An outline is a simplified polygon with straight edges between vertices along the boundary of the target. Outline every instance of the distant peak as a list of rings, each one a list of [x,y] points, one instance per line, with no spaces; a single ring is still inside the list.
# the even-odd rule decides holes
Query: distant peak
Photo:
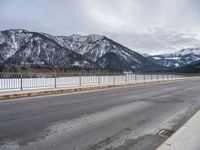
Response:
[[[103,35],[95,34],[91,34],[87,36],[98,38],[104,38],[106,36]]]
[[[68,37],[77,38],[75,39],[79,38],[77,39],[82,38],[91,38],[93,40],[100,40],[106,37],[103,35],[94,34],[84,35],[77,34],[73,34]]]
[[[3,30],[6,31],[17,32],[21,33],[22,32],[29,32],[27,30],[23,29],[9,29],[7,30]]]
[[[150,54],[144,53],[143,52],[142,56],[147,57],[152,56]]]
[[[82,35],[78,34],[73,34],[69,36],[73,37],[84,37]]]
[[[183,51],[191,51],[196,50],[200,50],[200,48],[199,47],[195,47],[193,48],[187,48],[180,50]]]
[[[174,54],[179,54],[183,55],[192,54],[200,55],[200,48],[186,48],[188,49],[183,49],[177,52],[173,53]]]

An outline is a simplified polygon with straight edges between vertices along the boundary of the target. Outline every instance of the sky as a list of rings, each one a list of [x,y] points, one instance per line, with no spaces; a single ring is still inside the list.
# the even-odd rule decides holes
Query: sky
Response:
[[[62,35],[67,36],[73,34],[79,34],[83,35],[92,34],[98,34],[105,35],[110,38],[139,53],[157,54],[170,53],[174,52],[183,48],[200,47],[200,0],[0,0],[0,30],[13,29],[24,29],[32,31],[48,33],[54,35]]]

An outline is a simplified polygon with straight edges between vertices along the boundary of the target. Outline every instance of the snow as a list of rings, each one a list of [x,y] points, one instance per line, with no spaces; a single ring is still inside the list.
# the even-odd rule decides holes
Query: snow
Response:
[[[19,62],[20,64],[27,63],[26,61],[29,59],[36,64],[43,64],[43,62],[46,62],[45,65],[49,65],[48,63],[49,61],[51,65],[57,64],[57,66],[64,64],[63,62],[67,61],[68,58],[64,59],[62,63],[56,62],[52,62],[54,54],[57,54],[55,50],[56,45],[54,42],[58,43],[61,46],[70,51],[71,50],[82,55],[86,55],[87,59],[83,58],[86,61],[84,62],[81,60],[79,63],[78,61],[74,63],[68,62],[66,63],[70,63],[69,66],[75,65],[76,66],[83,66],[85,64],[89,67],[93,68],[93,63],[89,62],[90,61],[86,62],[88,59],[94,62],[95,62],[100,58],[107,53],[112,52],[116,54],[120,57],[122,57],[129,63],[136,62],[139,67],[141,66],[138,64],[144,62],[136,56],[134,52],[125,47],[121,46],[109,39],[102,35],[93,34],[89,35],[81,36],[83,35],[74,34],[70,36],[53,36],[45,33],[41,33],[31,32],[24,30],[15,30],[7,30],[7,32],[11,33],[12,37],[2,36],[1,37],[2,33],[0,33],[0,42],[6,42],[7,47],[2,50],[7,51],[2,55],[3,59],[2,63],[3,63],[14,54],[15,54],[18,49],[22,46],[26,48],[17,55],[13,55],[16,60],[23,60]],[[41,51],[45,53],[46,58],[43,59],[40,54]],[[37,47],[34,47],[33,41],[36,42]],[[45,36],[52,40],[47,40],[44,36]],[[99,64],[104,68],[106,65]],[[64,54],[64,48],[61,53]],[[32,36],[37,34],[39,36]]]
[[[15,39],[15,35],[13,34],[11,35],[12,43],[13,43],[12,46],[13,49],[18,49],[18,45]]]
[[[95,41],[103,39],[105,37],[103,35],[91,34],[92,35],[87,35]]]
[[[127,60],[131,58],[133,56],[129,55],[131,54],[125,51],[121,51],[121,53],[122,57],[123,57]]]
[[[136,69],[136,66],[130,66],[134,69]]]
[[[180,60],[182,58],[178,57],[169,57],[164,59],[171,60]]]
[[[159,57],[152,57],[156,60],[162,59]]]
[[[67,37],[55,37],[59,39],[59,38],[66,39],[61,41],[63,41],[64,42],[59,42],[62,40],[57,40],[57,41],[64,46],[66,46],[67,41],[68,42],[69,48],[82,55],[87,54],[88,58],[93,61],[95,62],[105,54],[109,52],[111,52],[115,53],[126,60],[130,62],[131,61],[139,61],[134,58],[134,54],[131,53],[130,50],[127,49],[123,47],[119,46],[114,43],[111,42],[102,35],[98,35],[94,34],[83,36],[75,34],[72,35]],[[105,38],[105,40],[101,40],[104,38]],[[104,66],[105,65],[101,66],[104,67]]]
[[[86,62],[84,59],[84,64],[89,64],[87,60]]]
[[[192,49],[185,49],[179,52],[175,53],[176,54],[185,55],[192,54],[196,55],[200,55],[200,48],[196,48]]]
[[[200,48],[187,48],[189,49],[184,49],[174,53],[170,54],[165,54],[152,57],[156,60],[162,60],[159,62],[162,66],[163,65],[167,67],[178,67],[192,63],[192,62],[200,60]]]
[[[0,32],[0,44],[3,44],[5,40],[5,39],[2,34],[2,32]]]
[[[179,64],[177,63],[174,64],[176,65],[174,66],[179,67]]]
[[[75,61],[73,65],[74,66],[81,66],[80,62]]]

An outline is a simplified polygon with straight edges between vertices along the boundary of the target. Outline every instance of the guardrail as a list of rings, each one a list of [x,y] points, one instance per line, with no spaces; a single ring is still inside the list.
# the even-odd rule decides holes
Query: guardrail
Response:
[[[68,87],[75,86],[90,85],[111,84],[120,83],[120,82],[124,83],[141,82],[151,81],[158,80],[168,80],[177,79],[182,77],[181,75],[169,74],[134,74],[130,73],[124,74],[83,74],[78,74],[72,73],[74,74],[66,73],[30,73],[0,73],[0,91],[13,90],[38,89],[36,88],[49,88]]]

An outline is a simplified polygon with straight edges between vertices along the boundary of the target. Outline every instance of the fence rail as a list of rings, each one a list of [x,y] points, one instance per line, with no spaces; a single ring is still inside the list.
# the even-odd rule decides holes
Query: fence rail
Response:
[[[83,74],[55,73],[23,73],[0,73],[0,91],[13,90],[38,89],[36,88],[49,88],[68,87],[77,86],[90,85],[111,84],[119,83],[124,82],[122,83],[137,82],[144,82],[158,80],[170,80],[179,78],[183,78],[182,77],[181,75],[171,74],[134,74],[130,73],[124,74]]]

